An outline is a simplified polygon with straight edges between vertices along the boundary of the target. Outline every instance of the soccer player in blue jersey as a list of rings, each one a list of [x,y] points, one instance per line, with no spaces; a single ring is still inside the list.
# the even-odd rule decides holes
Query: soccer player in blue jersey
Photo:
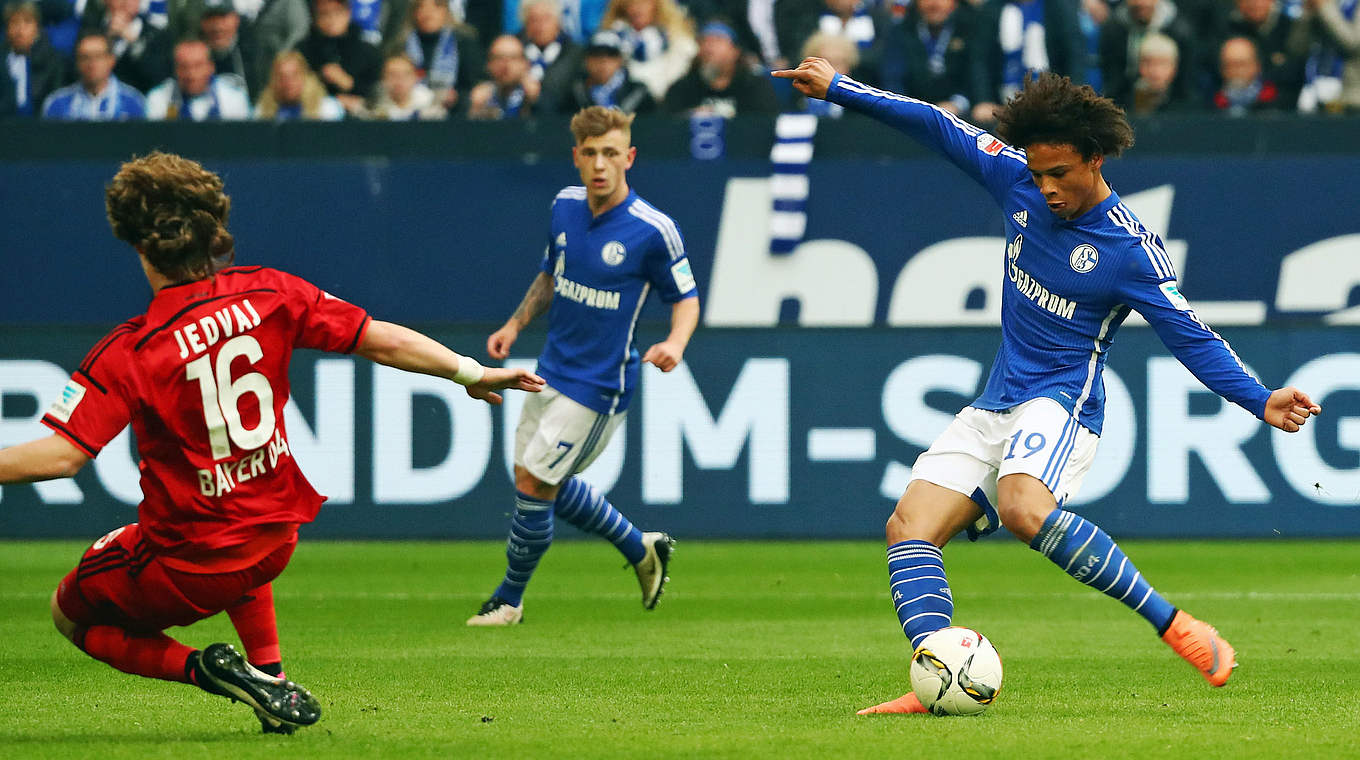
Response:
[[[1079,581],[1119,600],[1146,619],[1168,645],[1215,686],[1223,686],[1236,663],[1233,648],[1210,626],[1177,609],[1155,591],[1115,542],[1098,526],[1063,508],[1092,463],[1103,420],[1104,392],[1101,375],[1115,331],[1132,310],[1140,312],[1171,351],[1205,386],[1279,429],[1293,433],[1321,408],[1296,388],[1267,389],[1247,371],[1225,341],[1200,320],[1177,288],[1176,275],[1159,237],[1145,228],[1102,178],[1103,161],[1133,144],[1133,133],[1121,109],[1092,90],[1050,73],[1033,80],[1001,110],[994,136],[930,104],[869,87],[837,73],[822,59],[808,58],[795,70],[774,72],[807,96],[825,99],[898,128],[940,152],[988,190],[1007,215],[1001,343],[984,391],[914,463],[913,477],[886,526],[890,587],[899,621],[914,648],[930,633],[950,624],[953,608],[940,548],[962,530],[973,538],[1004,526]],[[860,712],[925,712],[912,693]]]
[[[600,454],[623,419],[637,382],[641,361],[668,372],[677,366],[700,317],[697,289],[676,223],[630,190],[625,175],[637,156],[631,141],[631,116],[613,108],[594,106],[579,111],[570,122],[575,141],[572,155],[584,186],[564,187],[552,203],[550,232],[541,269],[512,317],[487,340],[491,357],[504,360],[522,329],[546,310],[549,330],[537,370],[548,386],[524,407],[516,433],[514,471],[516,498],[507,551],[508,566],[503,581],[467,625],[495,627],[520,623],[523,615],[522,598],[526,585],[553,537],[554,515],[612,542],[636,569],[645,609],[653,609],[662,591],[673,541],[663,532],[641,532],[593,486],[576,476]],[[669,335],[640,356],[633,343],[639,312],[653,288],[672,309]]]

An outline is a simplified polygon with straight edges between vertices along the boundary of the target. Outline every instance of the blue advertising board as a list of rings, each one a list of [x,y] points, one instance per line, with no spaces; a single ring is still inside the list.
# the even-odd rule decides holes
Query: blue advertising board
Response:
[[[649,367],[625,425],[586,477],[607,490],[612,501],[640,524],[688,537],[879,537],[916,457],[982,385],[1000,334],[993,328],[891,329],[887,328],[783,329],[703,329],[696,334],[683,366],[666,375]],[[1146,329],[1126,328],[1118,335],[1105,377],[1110,402],[1099,455],[1073,507],[1119,537],[1182,536],[1266,537],[1360,535],[1360,351],[1360,329],[1346,327],[1240,328],[1222,331],[1243,359],[1270,387],[1298,384],[1322,404],[1325,413],[1293,436],[1274,430],[1203,389]],[[452,383],[378,367],[354,358],[301,352],[293,362],[294,397],[286,418],[289,446],[312,481],[330,500],[306,535],[334,537],[490,537],[503,535],[512,501],[509,446],[523,396],[510,393],[503,408],[472,401]],[[94,536],[136,518],[137,476],[129,435],[124,433],[75,479],[0,489],[0,536]],[[47,434],[36,421],[60,393],[68,374],[102,330],[0,326],[0,446]],[[461,326],[432,330],[446,344],[479,354],[487,331]],[[531,362],[542,334],[525,334],[514,361]],[[654,325],[638,335],[642,347],[665,336]]]
[[[868,160],[812,159],[804,242],[787,255],[770,255],[770,164],[745,158],[714,161],[650,160],[644,144],[629,179],[642,196],[677,219],[705,302],[704,324],[715,326],[994,326],[1002,244],[1002,213],[981,188],[940,159]],[[532,278],[545,243],[548,205],[560,187],[579,182],[566,155],[534,164],[510,161],[341,160],[300,162],[269,160],[207,162],[221,172],[233,197],[231,225],[241,263],[269,265],[295,272],[387,319],[419,323],[498,322],[508,316]],[[1360,223],[1352,178],[1360,175],[1360,157],[1145,157],[1110,162],[1104,173],[1149,229],[1162,235],[1181,275],[1181,288],[1207,322],[1215,326],[1284,323],[1360,324]],[[147,293],[129,249],[111,237],[103,213],[102,189],[117,167],[114,162],[0,163],[0,249],[6,252],[6,277],[0,279],[0,324],[112,324],[143,309]]]

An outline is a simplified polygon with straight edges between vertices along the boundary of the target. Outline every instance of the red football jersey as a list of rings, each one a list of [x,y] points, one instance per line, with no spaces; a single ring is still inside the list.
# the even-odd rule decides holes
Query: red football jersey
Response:
[[[311,522],[324,500],[305,479],[291,454],[284,423],[284,407],[289,395],[288,368],[295,347],[345,353],[355,350],[370,319],[365,311],[285,272],[259,267],[234,267],[203,280],[166,287],[154,297],[146,313],[116,327],[89,352],[43,422],[92,457],[130,422],[136,435],[143,497],[138,519],[146,536],[162,554],[189,559],[200,553],[245,544],[273,525]]]

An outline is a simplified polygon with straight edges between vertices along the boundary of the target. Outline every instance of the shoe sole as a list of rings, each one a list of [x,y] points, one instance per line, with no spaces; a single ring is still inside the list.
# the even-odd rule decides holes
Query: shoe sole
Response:
[[[287,680],[272,678],[264,674],[255,675],[252,668],[234,647],[212,645],[199,654],[202,672],[231,697],[250,706],[258,712],[281,723],[293,726],[307,726],[317,723],[321,714],[320,705],[307,689]]]
[[[674,548],[675,540],[668,535],[663,533],[659,539],[654,543],[652,548],[656,555],[659,566],[659,580],[654,593],[649,601],[644,597],[643,605],[645,610],[653,610],[662,595],[666,583],[669,579],[667,574],[670,555]]]

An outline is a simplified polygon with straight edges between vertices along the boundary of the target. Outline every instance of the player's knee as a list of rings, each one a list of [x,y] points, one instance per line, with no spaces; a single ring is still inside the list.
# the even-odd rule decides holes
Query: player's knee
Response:
[[[559,489],[559,485],[549,484],[544,482],[524,468],[517,466],[515,470],[515,482],[517,490],[533,498],[546,501],[550,501],[554,499]]]
[[[1020,501],[1002,501],[996,506],[1003,525],[1018,539],[1026,543],[1030,542],[1040,529],[1052,507],[1037,507],[1033,504]]]
[[[909,540],[924,540],[942,546],[948,540],[948,535],[941,535],[942,529],[936,522],[928,519],[902,504],[899,504],[887,521],[885,528],[886,539],[889,545]]]
[[[57,630],[67,639],[75,643],[75,635],[77,627],[75,623],[68,619],[60,607],[58,600],[58,593],[54,591],[51,598],[50,607],[53,623]]]

